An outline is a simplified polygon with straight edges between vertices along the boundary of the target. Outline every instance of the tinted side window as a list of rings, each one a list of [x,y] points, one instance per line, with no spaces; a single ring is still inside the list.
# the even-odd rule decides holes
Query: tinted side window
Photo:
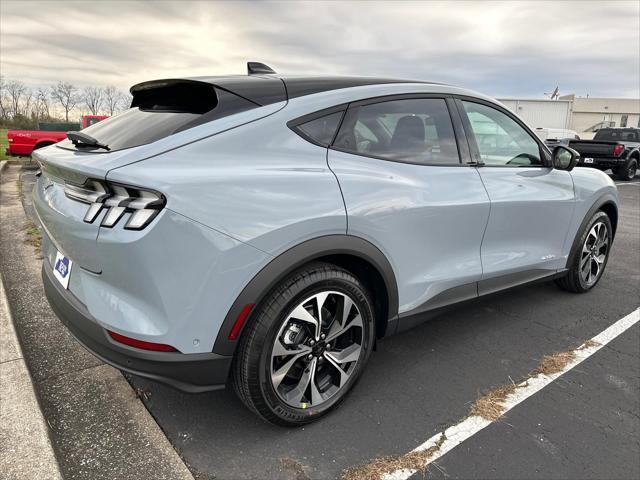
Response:
[[[414,163],[431,164],[459,164],[459,157],[450,115],[444,99],[406,99],[388,101],[350,108],[342,124],[334,146],[351,153]]]
[[[482,161],[487,165],[509,165],[518,166],[543,165],[540,156],[540,147],[533,137],[512,118],[496,109],[480,104],[462,101],[464,108],[472,128]]]
[[[340,111],[335,113],[324,116],[307,122],[297,126],[296,129],[305,137],[323,146],[328,146],[331,142],[344,112]]]

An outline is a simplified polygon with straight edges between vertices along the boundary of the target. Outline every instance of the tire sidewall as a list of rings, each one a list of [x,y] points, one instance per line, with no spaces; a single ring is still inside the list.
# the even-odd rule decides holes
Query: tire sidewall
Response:
[[[638,162],[635,158],[634,158],[629,161],[629,162],[626,167],[625,172],[625,179],[629,181],[633,180],[637,174]],[[633,176],[632,174],[631,176],[629,172],[632,166],[634,166]]]
[[[260,350],[259,363],[259,388],[273,414],[286,422],[302,424],[314,420],[328,412],[342,401],[358,380],[370,356],[375,338],[375,325],[371,300],[366,290],[354,278],[348,279],[337,275],[332,278],[315,282],[302,288],[296,289],[295,285],[290,288],[296,290],[285,301],[285,305],[271,321],[270,327],[261,340],[260,345],[256,343],[254,347]],[[295,307],[306,298],[326,290],[331,290],[346,294],[353,300],[360,312],[363,322],[363,352],[355,368],[348,381],[339,392],[318,407],[312,407],[305,409],[290,407],[277,394],[271,382],[271,351],[276,337],[284,321]]]
[[[576,252],[572,268],[572,275],[574,275],[576,281],[582,291],[586,291],[590,290],[597,285],[603,276],[609,259],[613,240],[613,234],[611,222],[607,214],[601,211],[597,211],[592,217],[583,231],[576,248]],[[591,229],[597,222],[603,222],[607,228],[608,246],[604,262],[603,262],[599,276],[593,284],[589,285],[583,280],[580,269],[580,264],[582,248]]]
[[[637,172],[638,164],[638,160],[635,158],[630,158],[623,166],[616,171],[616,174],[621,180],[630,181],[634,179]],[[629,171],[633,164],[635,167],[633,175],[629,175]]]

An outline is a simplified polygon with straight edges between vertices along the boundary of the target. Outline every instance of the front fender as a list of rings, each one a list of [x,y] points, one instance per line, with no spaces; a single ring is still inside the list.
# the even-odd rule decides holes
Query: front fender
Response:
[[[576,254],[576,239],[586,226],[592,216],[596,211],[604,209],[610,215],[614,230],[614,235],[617,221],[619,200],[617,188],[609,176],[598,170],[594,169],[577,167],[571,173],[574,182],[574,186],[576,206],[574,210],[574,215],[562,250],[567,260],[567,266],[571,264]]]

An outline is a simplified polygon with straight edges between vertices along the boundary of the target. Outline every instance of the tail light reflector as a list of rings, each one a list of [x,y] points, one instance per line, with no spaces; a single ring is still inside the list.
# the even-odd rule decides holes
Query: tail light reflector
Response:
[[[243,308],[236,320],[227,339],[232,340],[236,340],[245,322],[255,304],[246,304]]]
[[[145,350],[165,352],[179,352],[177,349],[169,345],[150,342],[134,339],[117,333],[112,331],[107,330],[110,337],[115,341],[132,347],[141,349]]]

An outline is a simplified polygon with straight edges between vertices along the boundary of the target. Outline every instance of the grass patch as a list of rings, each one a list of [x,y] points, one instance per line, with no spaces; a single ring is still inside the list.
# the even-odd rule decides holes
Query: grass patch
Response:
[[[34,247],[39,252],[41,248],[42,239],[42,235],[39,229],[36,225],[29,221],[26,227],[26,233],[27,237],[26,242]]]
[[[447,438],[442,433],[436,444],[428,449],[420,451],[413,451],[401,456],[377,458],[365,465],[350,468],[344,471],[342,476],[342,480],[380,480],[385,474],[393,472],[397,470],[405,469],[418,471],[424,473],[426,470],[428,461],[436,454]]]
[[[9,156],[6,154],[6,150],[8,147],[8,139],[7,135],[8,129],[0,129],[0,161],[9,160],[13,160],[20,161],[29,160],[29,157],[26,158],[14,156]]]
[[[23,187],[22,176],[18,174],[18,178],[16,182],[17,185],[18,197],[19,198],[21,202],[22,201],[24,200],[24,196]]]

